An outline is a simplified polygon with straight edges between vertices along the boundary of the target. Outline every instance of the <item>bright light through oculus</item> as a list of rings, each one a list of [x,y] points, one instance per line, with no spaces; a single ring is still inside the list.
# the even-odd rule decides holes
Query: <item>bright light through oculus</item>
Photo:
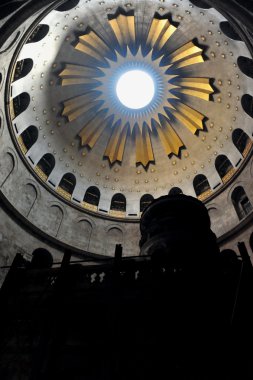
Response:
[[[154,82],[150,75],[147,72],[139,70],[132,70],[126,72],[122,74],[117,83],[116,88],[116,92],[119,99],[122,104],[126,107],[132,109],[140,109],[148,105],[152,100],[154,96],[155,89]]]

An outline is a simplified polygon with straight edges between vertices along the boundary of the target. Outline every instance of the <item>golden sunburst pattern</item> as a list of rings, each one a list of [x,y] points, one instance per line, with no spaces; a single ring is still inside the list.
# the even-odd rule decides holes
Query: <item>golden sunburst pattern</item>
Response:
[[[175,118],[195,135],[198,130],[204,130],[203,121],[205,116],[185,103],[182,99],[192,96],[209,102],[213,89],[208,78],[185,77],[183,68],[196,64],[204,62],[203,50],[192,41],[171,52],[170,39],[177,29],[167,18],[161,18],[155,15],[147,32],[145,38],[141,38],[136,31],[134,15],[119,14],[108,20],[114,41],[110,44],[107,42],[92,29],[87,29],[76,44],[75,49],[85,55],[93,64],[76,65],[68,63],[60,74],[62,86],[83,85],[83,93],[64,102],[63,115],[71,122],[79,118],[82,125],[79,135],[82,146],[93,147],[106,129],[110,127],[111,133],[104,154],[112,165],[117,161],[122,162],[126,141],[129,136],[134,139],[136,148],[136,163],[140,163],[145,167],[151,162],[155,161],[151,138],[152,133],[156,133],[159,137],[166,155],[179,155],[180,149],[185,146],[177,132],[174,123]],[[115,94],[116,82],[122,72],[133,69],[144,69],[149,72],[154,79],[156,89],[154,98],[149,105],[141,109],[135,110],[127,108],[120,103]]]

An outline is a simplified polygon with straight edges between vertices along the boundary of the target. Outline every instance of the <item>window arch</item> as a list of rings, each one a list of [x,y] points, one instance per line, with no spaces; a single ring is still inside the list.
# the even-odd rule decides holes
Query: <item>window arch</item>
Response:
[[[76,180],[75,176],[71,173],[68,173],[64,174],[60,182],[58,189],[59,194],[66,198],[66,199],[70,200],[76,185]]]
[[[126,212],[126,199],[124,195],[120,193],[117,193],[112,197],[110,209],[114,211]]]
[[[30,95],[26,92],[24,92],[20,94],[13,99],[13,106],[12,115],[12,119],[14,119],[27,109],[30,103]]]
[[[66,1],[61,5],[57,8],[56,9],[57,11],[62,12],[70,10],[76,6],[79,2],[79,0],[69,0],[67,1]]]
[[[154,199],[155,198],[151,195],[149,194],[145,194],[141,197],[140,202],[140,212],[143,212],[145,208],[149,206]]]
[[[226,155],[220,155],[216,158],[215,165],[216,169],[218,173],[223,181],[223,183],[227,182],[232,176],[235,170],[232,164]]]
[[[231,39],[238,41],[242,41],[241,37],[240,37],[231,24],[227,21],[222,21],[220,24],[221,31],[228,37]]]
[[[191,0],[191,3],[195,5],[200,8],[206,9],[210,9],[211,7],[210,5],[205,2],[205,0]]]
[[[174,195],[183,194],[183,191],[178,187],[175,187],[171,188],[168,194],[169,195]]]
[[[240,69],[243,73],[249,77],[253,78],[253,60],[247,57],[241,56],[239,56],[237,62]]]
[[[253,98],[252,96],[248,94],[244,94],[241,99],[241,102],[243,110],[252,118],[253,118]]]
[[[37,127],[33,126],[29,126],[26,130],[22,132],[20,136],[21,138],[20,143],[21,141],[21,147],[25,148],[25,151],[29,151],[29,150],[34,144],[37,141],[38,137],[38,131]]]
[[[18,61],[15,68],[14,77],[14,81],[18,80],[19,79],[23,78],[32,70],[33,66],[33,60],[30,58],[26,58],[26,59]]]
[[[252,145],[252,141],[248,135],[241,129],[236,129],[233,131],[232,138],[234,144],[242,155],[245,157],[246,157]]]
[[[53,155],[49,153],[47,153],[41,158],[37,165],[37,167],[46,177],[47,179],[51,173],[55,166],[55,159]]]
[[[235,210],[238,216],[239,220],[241,220],[247,216],[253,209],[252,205],[243,187],[241,186],[239,186],[234,189],[234,190],[231,197]]]
[[[49,30],[49,25],[45,24],[39,24],[34,30],[31,34],[27,42],[27,44],[32,43],[38,42],[40,41],[48,34]]]
[[[98,206],[100,198],[100,192],[98,188],[94,186],[92,186],[87,189],[85,194],[84,197],[83,201],[89,204],[96,206]]]
[[[201,195],[206,194],[204,195],[209,196],[211,191],[211,187],[207,178],[205,175],[200,174],[196,176],[193,181],[193,186],[197,197],[199,198],[201,197],[202,199]]]

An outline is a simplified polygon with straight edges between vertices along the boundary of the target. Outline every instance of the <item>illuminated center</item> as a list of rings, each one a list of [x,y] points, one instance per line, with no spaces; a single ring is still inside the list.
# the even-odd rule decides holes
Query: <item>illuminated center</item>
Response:
[[[123,105],[128,108],[133,109],[140,109],[148,105],[152,100],[154,96],[155,89],[154,82],[150,75],[146,72],[141,70],[132,70],[126,72],[120,76],[116,86],[116,91],[118,98]]]

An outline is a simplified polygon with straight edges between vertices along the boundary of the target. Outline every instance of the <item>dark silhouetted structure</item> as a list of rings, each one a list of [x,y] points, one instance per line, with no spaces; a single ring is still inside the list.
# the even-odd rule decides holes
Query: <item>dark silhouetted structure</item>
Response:
[[[238,244],[241,254],[239,258],[228,251],[221,255],[216,244],[216,238],[210,228],[210,220],[206,208],[199,200],[178,193],[155,200],[144,210],[140,226],[142,236],[140,242],[141,255],[137,257],[122,257],[122,247],[117,244],[114,259],[95,259],[71,263],[71,252],[67,250],[61,265],[52,264],[48,252],[45,261],[41,260],[42,251],[35,253],[32,263],[27,263],[19,253],[15,259],[0,293],[1,343],[0,380],[26,379],[31,380],[69,379],[74,380],[94,380],[167,378],[172,379],[252,379],[251,353],[249,349],[252,339],[252,268],[245,246]]]

